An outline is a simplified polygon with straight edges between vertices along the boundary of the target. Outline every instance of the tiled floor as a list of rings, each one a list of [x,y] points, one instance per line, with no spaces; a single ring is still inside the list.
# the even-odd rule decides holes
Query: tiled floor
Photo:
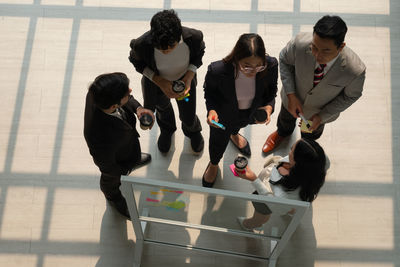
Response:
[[[202,86],[207,65],[229,53],[241,32],[256,31],[264,38],[269,54],[276,56],[289,39],[299,31],[309,31],[318,18],[327,13],[340,14],[348,24],[347,45],[358,53],[368,67],[364,95],[334,123],[328,125],[320,142],[330,157],[331,165],[325,186],[278,261],[278,266],[318,266],[331,267],[380,266],[385,267],[400,266],[400,118],[400,68],[397,63],[400,58],[400,0],[245,0],[239,1],[211,0],[207,1],[159,0],[136,1],[108,0],[0,0],[0,97],[3,115],[0,120],[0,266],[100,266],[131,266],[135,241],[133,230],[113,209],[107,206],[98,186],[98,172],[91,159],[82,135],[84,98],[88,84],[101,72],[123,71],[130,77],[134,95],[141,100],[140,78],[127,60],[130,39],[139,35],[149,28],[149,19],[157,10],[175,7],[184,25],[202,29],[207,47],[203,65],[198,71],[198,114],[202,121],[207,147],[209,130],[206,126]],[[208,150],[198,156],[191,153],[189,140],[178,130],[175,135],[174,148],[167,156],[162,156],[155,145],[159,131],[156,126],[151,132],[140,132],[142,148],[152,154],[153,160],[149,167],[138,170],[134,175],[200,185],[202,174],[208,162]],[[149,246],[144,254],[142,266],[259,266],[252,262],[219,256]],[[261,146],[270,132],[275,129],[276,113],[270,126],[249,126],[241,132],[249,138],[253,152],[250,165],[261,167],[264,157],[261,152]],[[228,167],[237,152],[230,144],[220,166],[223,179],[218,180],[215,187],[248,192],[252,189],[248,183],[231,177]],[[286,154],[289,146],[298,137],[297,133],[277,154]],[[200,235],[189,235],[188,239],[194,243]]]

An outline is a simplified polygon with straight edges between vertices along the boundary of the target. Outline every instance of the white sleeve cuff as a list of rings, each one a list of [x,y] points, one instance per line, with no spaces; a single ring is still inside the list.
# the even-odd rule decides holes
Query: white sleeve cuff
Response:
[[[188,66],[188,70],[192,71],[192,72],[196,73],[197,69],[197,67],[195,65],[191,64]]]
[[[149,79],[152,80],[155,73],[150,68],[146,67],[143,71],[143,75]]]
[[[252,182],[253,187],[257,190],[258,194],[262,195],[266,195],[271,193],[268,189],[266,185],[258,178]]]

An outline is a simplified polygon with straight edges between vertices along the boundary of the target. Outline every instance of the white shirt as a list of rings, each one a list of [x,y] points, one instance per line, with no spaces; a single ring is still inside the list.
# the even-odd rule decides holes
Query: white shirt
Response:
[[[171,81],[175,81],[181,77],[189,70],[196,73],[197,69],[197,65],[189,64],[190,60],[190,50],[186,43],[183,41],[183,37],[181,35],[181,39],[178,44],[171,53],[165,55],[159,50],[154,48],[154,57],[157,69],[159,70],[161,76],[166,79]],[[155,73],[148,67],[144,68],[143,75],[152,81]]]
[[[235,87],[238,104],[238,108],[241,109],[248,109],[250,108],[252,103],[255,96],[256,86],[255,77],[248,77],[240,71],[239,70],[238,75],[238,76],[235,80]]]
[[[338,58],[340,53],[336,56],[336,57],[327,63],[326,64],[326,65],[324,69],[324,76],[326,75],[337,59]],[[314,70],[318,68],[320,65],[317,61],[314,69]]]
[[[286,191],[284,187],[280,185],[273,185],[269,183],[269,180],[274,181],[279,181],[282,177],[277,168],[276,169],[277,164],[270,164],[261,171],[256,180],[251,183],[260,195],[265,195],[272,194],[277,197],[280,197],[295,200],[301,200],[299,194],[300,188],[290,191]],[[285,162],[289,163],[289,156],[285,157],[278,161],[280,162]]]
[[[189,48],[181,37],[181,40],[171,52],[167,54],[163,54],[159,49],[154,48],[154,56],[157,68],[160,74],[160,76],[170,81],[174,81],[180,78],[187,72],[189,64],[190,54]]]
[[[116,110],[115,108],[115,111],[111,113],[109,113],[103,112],[111,116],[117,117],[118,118],[122,120],[123,120],[122,116],[118,107]]]

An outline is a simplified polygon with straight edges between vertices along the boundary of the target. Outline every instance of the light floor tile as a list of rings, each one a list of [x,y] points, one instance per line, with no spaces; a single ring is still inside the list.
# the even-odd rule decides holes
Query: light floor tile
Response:
[[[111,7],[115,7],[136,8],[159,8],[163,6],[163,1],[161,0],[139,1],[119,0],[113,1],[115,0],[83,0],[83,5],[86,6],[92,6]]]
[[[387,15],[390,14],[390,0],[381,0],[369,1],[367,5],[363,5],[356,1],[351,1],[351,2],[343,0],[336,1],[330,0],[301,0],[301,12],[319,12],[324,13],[328,12],[335,13],[342,13],[365,14],[383,14]]]
[[[312,31],[313,24],[325,13],[341,15],[349,25],[345,43],[357,53],[367,66],[367,77],[362,97],[334,122],[326,126],[324,134],[319,141],[329,156],[330,166],[324,187],[280,256],[277,266],[353,267],[357,266],[400,267],[398,252],[400,241],[399,222],[400,204],[399,152],[400,96],[395,89],[399,87],[400,33],[399,23],[400,5],[395,1],[323,1],[319,0],[213,1],[154,0],[149,1],[101,0],[40,0],[0,1],[0,33],[3,38],[0,44],[0,97],[3,115],[0,120],[0,266],[78,266],[99,267],[132,266],[136,239],[131,222],[126,220],[107,203],[99,187],[99,172],[92,160],[82,135],[84,100],[90,82],[101,73],[119,71],[127,73],[135,96],[142,103],[140,76],[128,60],[129,42],[151,28],[148,22],[154,13],[165,8],[175,8],[182,19],[182,25],[202,30],[206,47],[203,64],[197,71],[197,112],[203,127],[205,151],[196,155],[192,153],[189,139],[183,136],[176,111],[178,125],[170,152],[164,156],[157,150],[158,126],[149,131],[139,130],[142,150],[152,154],[152,163],[135,171],[130,175],[201,186],[201,178],[209,160],[208,149],[209,128],[206,122],[206,111],[202,88],[208,65],[230,53],[241,33],[255,31],[264,39],[268,54],[278,58],[280,51],[297,31]],[[266,266],[258,262],[198,252],[146,245],[141,266]],[[236,206],[220,199],[214,201],[193,195],[189,200],[193,208],[180,213],[181,219],[196,223],[205,222],[238,227],[235,217],[239,214],[252,215],[253,207],[240,203]],[[179,241],[209,247],[223,247],[245,251],[261,251],[269,244],[215,235],[198,230],[151,227],[148,234],[167,240],[174,238]],[[269,125],[253,125],[240,130],[248,139],[253,152],[248,164],[258,173],[265,159],[261,147],[268,135],[274,131],[281,101],[278,93],[275,112]],[[251,184],[233,176],[228,168],[238,152],[230,143],[219,166],[220,170],[215,187],[249,193],[253,190]],[[284,156],[300,135],[298,129],[273,154]],[[274,215],[269,223],[284,226],[284,219]]]
[[[294,6],[294,0],[266,0],[264,1],[258,1],[258,10],[261,11],[266,11],[285,12],[293,12]]]

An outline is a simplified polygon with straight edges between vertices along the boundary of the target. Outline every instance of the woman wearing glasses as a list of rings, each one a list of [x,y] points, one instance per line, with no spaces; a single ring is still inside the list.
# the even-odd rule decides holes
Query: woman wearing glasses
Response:
[[[258,34],[251,33],[241,35],[235,46],[230,54],[221,60],[212,63],[208,66],[208,70],[205,79],[204,87],[207,111],[207,122],[210,126],[209,151],[210,161],[205,171],[202,180],[203,187],[213,187],[218,173],[218,164],[224,153],[229,140],[234,144],[243,155],[250,156],[251,152],[249,143],[244,136],[239,134],[239,130],[250,124],[268,124],[270,121],[270,117],[274,109],[275,99],[277,89],[278,63],[276,58],[268,56],[265,51],[264,43],[262,39]],[[256,116],[256,114],[264,113],[257,110],[265,111],[266,116]]]

